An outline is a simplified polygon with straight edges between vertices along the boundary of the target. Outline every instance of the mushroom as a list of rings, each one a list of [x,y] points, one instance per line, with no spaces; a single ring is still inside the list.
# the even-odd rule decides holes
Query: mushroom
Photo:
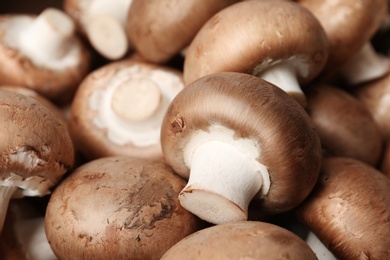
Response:
[[[320,136],[322,146],[328,156],[338,156],[349,157],[357,159],[374,166],[379,162],[382,150],[383,140],[379,127],[366,107],[354,96],[342,89],[330,84],[322,83],[317,83],[309,87],[305,93],[308,101],[308,112]]]
[[[49,110],[44,106],[33,98],[22,95],[13,91],[5,90],[0,89],[0,117],[2,120],[2,130],[0,134],[0,229],[1,232],[9,201],[12,197],[35,196],[42,196],[50,193],[50,190],[73,165],[74,161],[74,152],[73,145],[65,124]]]
[[[188,260],[201,259],[308,259],[317,259],[314,253],[303,240],[293,233],[283,228],[276,225],[264,222],[250,221],[239,221],[237,222],[227,223],[206,228],[196,232],[183,239],[172,247],[162,256],[161,260],[188,259]]]
[[[167,67],[154,65],[136,60],[124,60],[114,62],[99,68],[88,75],[79,87],[72,103],[70,125],[71,134],[77,146],[87,158],[94,159],[105,156],[116,155],[125,155],[145,158],[162,159],[162,154],[160,143],[160,128],[166,110],[170,102],[184,87],[181,72]]]
[[[377,78],[387,73],[390,69],[390,60],[376,52],[370,42],[370,40],[379,29],[384,19],[387,12],[388,0],[360,0],[358,3],[354,0],[334,0],[330,1],[324,0],[297,0],[297,2],[309,10],[315,15],[322,25],[327,35],[329,42],[329,55],[327,63],[323,71],[324,78],[334,74],[341,74],[341,77],[349,84],[354,85]]]
[[[221,72],[202,77],[184,88],[172,101],[166,113],[161,129],[161,144],[165,160],[179,175],[188,180],[186,187],[181,191],[179,198],[183,207],[208,222],[215,224],[248,219],[248,203],[257,201],[256,208],[267,214],[280,213],[291,209],[301,203],[310,192],[318,177],[321,158],[321,149],[319,136],[305,110],[292,98],[283,91],[271,84],[257,77],[245,73]]]
[[[300,85],[310,82],[320,73],[327,60],[328,44],[325,33],[317,19],[306,9],[292,1],[265,0],[263,1],[243,1],[230,6],[220,11],[205,23],[188,48],[184,65],[184,80],[186,85],[203,76],[217,72],[241,72],[256,75],[274,84],[296,98],[301,105],[306,106],[305,98]]]
[[[62,102],[70,100],[78,84],[87,73],[89,69],[89,54],[86,48],[77,37],[74,31],[74,24],[71,18],[60,10],[52,8],[46,8],[39,16],[18,14],[0,16],[0,84],[18,85],[27,87],[33,89],[44,96],[55,101]]]
[[[320,240],[333,254],[338,259],[387,259],[390,253],[390,240],[388,235],[390,231],[390,180],[384,175],[373,167],[358,160],[350,158],[335,157],[323,159],[320,176],[317,185],[309,197],[294,210],[300,219]]]
[[[185,185],[185,181],[175,174],[165,163],[146,159],[118,156],[120,157],[106,157],[91,161],[78,168],[55,189],[50,199],[45,216],[45,227],[48,240],[55,255],[60,259],[159,259],[169,248],[188,235],[198,230],[202,225],[198,218],[181,207],[177,195]]]
[[[154,63],[164,63],[186,48],[199,30],[208,19],[220,10],[239,1],[237,0],[216,0],[212,1],[204,0],[197,0],[177,1],[167,0],[153,1],[133,0],[132,6],[128,12],[127,21],[127,33],[129,40],[139,54],[147,60]]]
[[[64,0],[64,9],[76,22],[78,30],[85,35],[92,46],[99,54],[108,59],[113,60],[117,60],[124,57],[130,48],[126,33],[126,20],[127,14],[132,4],[132,0],[118,0],[114,1],[108,0]]]
[[[390,138],[390,113],[389,115],[390,107],[390,72],[385,76],[370,82],[361,85],[353,90],[353,94],[365,105],[370,112],[380,129],[383,136],[386,140]]]

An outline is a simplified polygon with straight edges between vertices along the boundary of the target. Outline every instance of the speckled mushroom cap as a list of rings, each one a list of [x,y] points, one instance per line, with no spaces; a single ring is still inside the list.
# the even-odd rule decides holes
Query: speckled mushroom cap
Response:
[[[201,230],[190,235],[179,242],[166,252],[161,259],[163,260],[186,259],[190,260],[199,259],[308,259],[317,259],[314,253],[304,241],[292,232],[273,224],[262,222],[244,221],[230,223],[217,225]]]
[[[212,73],[225,71],[242,72],[256,75],[268,68],[277,64],[286,63],[293,65],[298,80],[302,83],[308,82],[319,74],[326,62],[328,44],[325,33],[316,18],[306,9],[292,1],[276,0],[266,0],[264,1],[243,1],[230,6],[217,13],[202,27],[188,48],[184,66],[184,81],[188,84],[201,77]]]
[[[338,259],[387,259],[390,253],[390,241],[388,235],[390,231],[390,179],[374,168],[362,162],[350,158],[334,157],[324,159],[318,184],[311,195],[296,210],[300,220],[312,230],[322,242]]]
[[[152,1],[134,0],[127,16],[127,33],[129,40],[136,50],[147,60],[156,63],[164,63],[183,50],[188,45],[205,22],[213,15],[224,8],[238,1],[236,0],[213,0],[215,1],[201,0],[173,1],[172,0]]]
[[[308,104],[308,112],[312,120],[314,125],[318,131],[321,139],[321,144],[327,155],[349,157],[357,159],[374,166],[379,162],[382,153],[383,139],[379,127],[366,107],[355,97],[342,89],[332,85],[323,83],[319,83],[310,87],[306,93]]]
[[[349,60],[358,50],[362,48],[364,44],[368,42],[381,25],[387,11],[387,0],[334,0],[330,1],[322,0],[297,0],[298,3],[305,7],[313,13],[321,23],[327,35],[329,43],[329,55],[326,67],[324,68],[326,72],[334,72]]]
[[[45,224],[48,240],[55,254],[61,259],[158,259],[172,246],[183,238],[199,229],[199,219],[180,206],[177,195],[185,185],[185,181],[175,174],[170,167],[163,163],[149,160],[126,157],[105,157],[88,163],[78,168],[56,188],[51,197],[46,211]]]
[[[38,16],[33,15],[15,14],[13,15],[4,15],[0,16],[0,84],[5,84],[25,86],[36,91],[47,98],[60,102],[64,102],[69,101],[82,79],[88,72],[90,64],[90,56],[88,51],[82,42],[74,35],[69,40],[70,47],[63,58],[56,58],[49,63],[43,62],[38,62],[30,57],[30,55],[20,51],[19,47],[20,43],[19,39],[20,31],[32,23]],[[39,42],[45,42],[44,37],[38,36],[38,31],[36,35],[32,35],[30,41],[36,40],[38,46],[36,49],[40,49]],[[47,50],[41,52],[43,53]]]
[[[73,166],[74,160],[74,151],[72,142],[69,134],[66,125],[44,106],[34,99],[12,91],[0,89],[0,117],[2,120],[2,131],[0,131],[0,182],[14,182],[14,186],[18,186],[21,194],[29,196],[41,196],[47,194],[50,188],[56,184],[67,170]]]
[[[179,91],[184,88],[181,72],[167,67],[157,66],[137,60],[123,60],[121,61],[113,62],[90,73],[83,81],[79,87],[73,101],[71,109],[70,128],[71,134],[76,145],[83,153],[88,158],[94,159],[105,156],[116,155],[125,155],[146,158],[161,159],[162,155],[160,143],[160,127],[166,110],[170,102]],[[155,114],[148,118],[134,122],[120,117],[112,109],[112,99],[116,90],[124,83],[133,80],[146,79],[161,90],[161,103]],[[131,109],[126,107],[130,101],[126,101],[127,104],[122,104],[122,110],[128,113]],[[137,98],[142,101],[142,97]]]
[[[260,208],[267,212],[281,212],[290,209],[300,203],[309,193],[313,187],[318,177],[321,158],[321,148],[319,136],[306,112],[296,101],[283,91],[271,84],[257,77],[242,73],[222,72],[203,77],[184,88],[172,101],[163,121],[161,135],[161,141],[164,157],[174,170],[184,178],[188,178],[191,170],[184,159],[186,146],[198,130],[208,132],[215,125],[220,125],[232,131],[234,139],[239,139],[251,140],[256,144],[259,154],[256,160],[267,168],[271,184],[268,192],[263,198],[261,194],[256,195]]]

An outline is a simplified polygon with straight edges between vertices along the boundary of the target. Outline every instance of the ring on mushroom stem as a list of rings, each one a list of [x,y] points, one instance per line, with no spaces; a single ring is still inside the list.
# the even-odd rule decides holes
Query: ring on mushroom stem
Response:
[[[328,54],[328,43],[325,32],[316,18],[305,8],[292,1],[284,1],[265,0],[261,1],[242,1],[227,7],[217,13],[204,24],[191,43],[188,48],[184,64],[184,80],[186,85],[203,76],[218,72],[241,72],[255,75],[268,81],[290,94],[305,108],[306,104],[305,97],[301,87],[315,78],[322,70],[326,62]]]
[[[161,129],[161,141],[164,157],[174,170],[184,178],[189,179],[187,185],[179,195],[180,201],[185,208],[208,222],[221,223],[247,219],[248,205],[251,201],[266,214],[276,213],[286,211],[298,205],[310,192],[318,177],[321,158],[321,147],[319,137],[306,111],[286,93],[273,85],[257,77],[241,73],[216,73],[201,78],[186,86],[172,101],[166,113]]]

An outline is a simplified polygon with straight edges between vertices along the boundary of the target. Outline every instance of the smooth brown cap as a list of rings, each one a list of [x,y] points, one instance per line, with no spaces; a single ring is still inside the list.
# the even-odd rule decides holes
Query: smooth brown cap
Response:
[[[297,208],[296,212],[301,220],[322,242],[338,259],[387,259],[390,254],[390,241],[389,237],[390,229],[390,179],[374,168],[362,162],[350,158],[335,157],[324,159],[322,166],[319,182],[308,199]]]
[[[88,163],[78,168],[57,187],[51,197],[46,211],[45,224],[47,238],[54,252],[59,259],[159,259],[167,250],[184,237],[198,230],[200,226],[200,220],[183,208],[178,201],[178,194],[185,185],[185,181],[175,174],[170,167],[163,163],[144,159],[139,159],[128,157],[105,157]]]
[[[311,86],[306,93],[308,104],[308,111],[314,125],[318,131],[321,139],[321,143],[327,154],[333,156],[351,157],[374,166],[379,162],[382,150],[383,140],[381,133],[377,124],[366,107],[355,97],[342,89],[332,85],[323,83],[319,83]]]
[[[281,0],[264,0],[262,1],[243,1],[230,6],[219,12],[210,19],[206,23],[198,33],[188,48],[184,66],[184,81],[188,84],[203,76],[217,72],[242,72],[256,75],[279,62],[287,62],[293,65],[299,82],[304,83],[310,81],[320,73],[327,60],[328,44],[325,33],[317,19],[306,9],[294,2]]]
[[[235,138],[252,138],[260,148],[259,162],[265,165],[270,175],[271,184],[269,192],[256,206],[267,212],[279,212],[288,210],[300,203],[309,193],[317,180],[321,159],[321,149],[319,136],[305,110],[289,95],[275,86],[257,77],[241,73],[226,72],[218,73],[203,77],[184,88],[172,101],[163,121],[161,133],[161,143],[165,159],[173,167],[176,172],[185,178],[189,177],[190,171],[184,161],[183,150],[196,130],[208,131],[209,127],[215,124],[219,124],[235,131]]]
[[[217,225],[201,230],[190,235],[179,242],[166,252],[161,259],[169,260],[180,259],[262,259],[317,259],[314,253],[304,241],[292,232],[273,224],[263,222],[245,221],[240,221]]]

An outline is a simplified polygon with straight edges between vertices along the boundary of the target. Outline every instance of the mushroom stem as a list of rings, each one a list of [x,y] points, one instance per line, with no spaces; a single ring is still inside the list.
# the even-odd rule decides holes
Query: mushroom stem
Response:
[[[305,241],[313,251],[319,259],[324,260],[337,260],[337,259],[333,254],[333,253],[328,250],[322,242],[313,232],[309,231],[308,235]]]
[[[144,78],[134,78],[124,82],[117,86],[113,93],[112,100],[112,108],[115,113],[122,118],[129,121],[142,121],[147,119],[154,115],[160,106],[162,101],[162,94],[159,87],[152,81],[148,79]]]
[[[390,69],[390,59],[383,55],[377,53],[373,47],[371,43],[366,43],[360,50],[360,51],[353,56],[341,69],[340,72],[345,81],[349,84],[355,85],[375,79],[380,77],[386,74]]]
[[[72,41],[72,37],[75,32],[75,27],[74,23],[70,17],[62,11],[52,8],[46,8],[20,35],[20,39],[23,50],[27,52],[32,57],[34,57],[39,60],[43,60],[47,59],[51,60],[61,58],[66,54]]]
[[[17,189],[17,187],[13,186],[0,186],[0,230],[0,234],[2,231],[3,227],[8,208],[9,202],[12,196]]]
[[[269,176],[266,167],[256,160],[251,146],[243,140],[237,140],[233,143],[223,140],[216,140],[212,138],[209,140],[200,141],[200,139],[186,147],[186,159],[187,164],[191,164],[191,169],[189,179],[186,186],[179,195],[179,199],[183,207],[204,220],[214,224],[219,224],[233,221],[246,220],[248,216],[248,206],[253,197],[259,193],[267,194],[269,186]]]
[[[283,90],[291,96],[295,98],[303,107],[306,107],[307,102],[305,96],[297,79],[296,73],[291,65],[286,62],[281,62],[255,75],[273,84]]]

